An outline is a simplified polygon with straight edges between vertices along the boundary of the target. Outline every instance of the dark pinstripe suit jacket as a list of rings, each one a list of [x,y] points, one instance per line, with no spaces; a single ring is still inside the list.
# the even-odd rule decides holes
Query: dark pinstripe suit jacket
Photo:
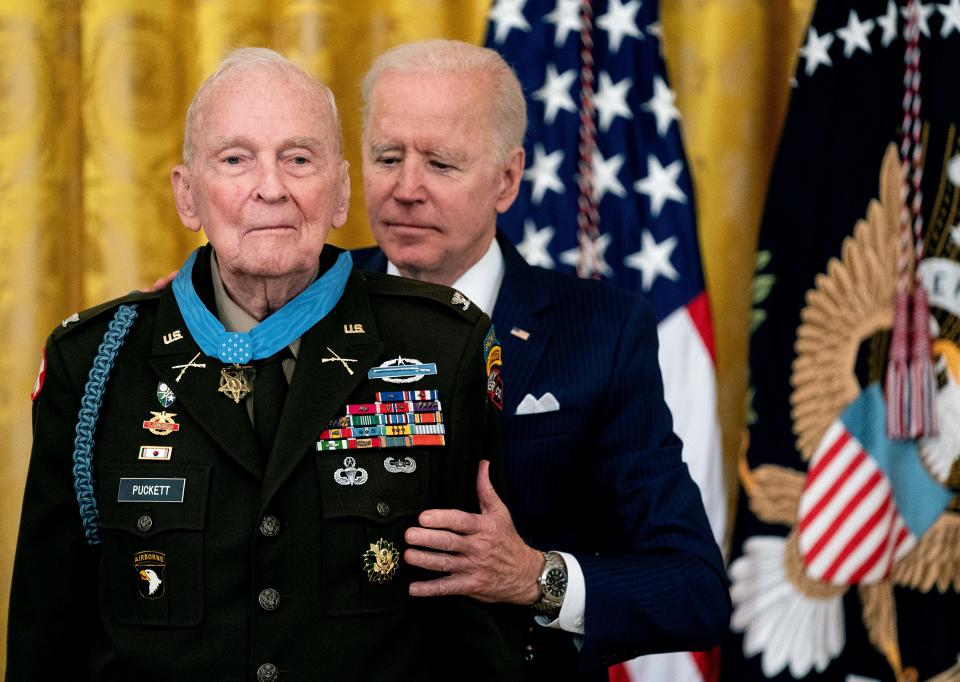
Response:
[[[672,430],[672,418],[665,403],[657,355],[656,323],[652,306],[644,298],[609,285],[529,266],[501,232],[497,236],[505,259],[505,273],[492,318],[503,349],[504,406],[502,420],[510,508],[519,532],[533,548],[573,552],[583,569],[586,584],[585,635],[579,653],[570,634],[535,626],[526,653],[528,680],[570,680],[606,679],[605,666],[643,654],[677,650],[704,650],[718,643],[727,626],[730,608],[722,556],[713,539],[697,488],[681,458],[681,443]],[[516,416],[517,405],[528,393],[538,398],[552,392],[561,406],[558,411]],[[354,253],[358,268],[386,271],[386,258],[377,248]],[[515,329],[530,333],[526,341],[511,332]]]

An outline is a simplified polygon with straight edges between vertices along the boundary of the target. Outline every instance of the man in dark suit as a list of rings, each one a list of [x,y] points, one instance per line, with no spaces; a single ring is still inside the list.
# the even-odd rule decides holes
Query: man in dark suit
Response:
[[[190,256],[171,286],[157,293],[131,295],[66,319],[49,338],[34,395],[34,438],[9,605],[8,680],[387,680],[519,680],[520,609],[484,604],[462,597],[417,601],[407,591],[419,572],[403,560],[404,532],[430,506],[478,508],[476,470],[502,477],[496,390],[500,351],[487,317],[475,307],[464,307],[450,289],[353,270],[349,253],[323,244],[330,229],[344,223],[350,186],[332,94],[303,71],[270,50],[244,49],[231,54],[199,90],[188,112],[183,162],[172,173],[177,209],[189,230],[204,230],[211,244]]]
[[[527,680],[606,679],[606,665],[648,653],[706,649],[718,643],[727,626],[730,606],[721,554],[711,534],[698,489],[687,471],[663,396],[653,309],[643,298],[603,284],[528,266],[496,227],[496,215],[507,210],[516,197],[524,166],[525,103],[514,73],[494,51],[452,41],[427,41],[398,47],[377,59],[364,81],[363,162],[367,210],[379,248],[356,252],[357,266],[451,286],[492,316],[507,362],[502,369],[504,445],[510,512],[484,481],[479,482],[481,514],[438,508],[420,515],[420,526],[407,530],[407,562],[446,575],[410,585],[412,595],[467,595],[486,602],[507,602],[535,607],[523,655]]]

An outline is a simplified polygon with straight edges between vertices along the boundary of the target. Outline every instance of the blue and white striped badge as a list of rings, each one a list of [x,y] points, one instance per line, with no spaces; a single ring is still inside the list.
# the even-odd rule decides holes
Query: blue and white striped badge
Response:
[[[378,366],[368,370],[368,379],[379,379],[393,383],[407,383],[420,380],[423,376],[436,375],[437,371],[436,363],[423,363],[415,359],[398,357],[387,361]]]

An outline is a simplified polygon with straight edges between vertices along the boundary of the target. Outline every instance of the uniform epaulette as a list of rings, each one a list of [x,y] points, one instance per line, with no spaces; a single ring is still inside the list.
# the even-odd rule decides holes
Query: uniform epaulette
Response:
[[[382,295],[404,297],[413,297],[431,300],[449,309],[457,311],[467,322],[474,323],[482,314],[482,310],[459,291],[448,287],[375,272],[357,271],[363,280],[368,291],[374,293]]]
[[[71,315],[66,318],[53,330],[52,335],[54,339],[59,339],[74,330],[84,327],[86,323],[97,319],[107,314],[113,314],[120,305],[138,303],[159,298],[161,292],[150,292],[132,291],[125,295]]]

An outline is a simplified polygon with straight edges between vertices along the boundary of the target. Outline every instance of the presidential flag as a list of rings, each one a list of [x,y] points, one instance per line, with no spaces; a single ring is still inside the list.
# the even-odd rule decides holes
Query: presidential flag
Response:
[[[486,45],[499,51],[516,70],[528,99],[527,167],[518,200],[498,222],[530,264],[602,279],[647,295],[656,309],[666,401],[674,414],[674,428],[684,443],[683,456],[700,488],[715,537],[722,543],[725,529],[726,505],[716,401],[712,329],[698,246],[690,175],[681,142],[679,112],[667,80],[661,52],[657,2],[650,0],[498,0],[490,10]],[[680,653],[645,657],[611,668],[612,680],[711,680],[717,670],[714,656]]]
[[[798,56],[791,102],[772,175],[759,239],[750,356],[751,379],[749,445],[740,469],[743,486],[734,529],[731,561],[732,632],[724,643],[722,680],[946,681],[960,679],[960,388],[960,93],[956,86],[955,65],[960,62],[960,1],[837,0],[818,3]],[[892,441],[885,424],[893,403],[888,389],[896,294],[918,255],[917,273],[930,299],[929,311],[915,305],[910,328],[899,328],[914,341],[911,360],[932,354],[937,380],[930,399],[939,419],[939,433]]]

